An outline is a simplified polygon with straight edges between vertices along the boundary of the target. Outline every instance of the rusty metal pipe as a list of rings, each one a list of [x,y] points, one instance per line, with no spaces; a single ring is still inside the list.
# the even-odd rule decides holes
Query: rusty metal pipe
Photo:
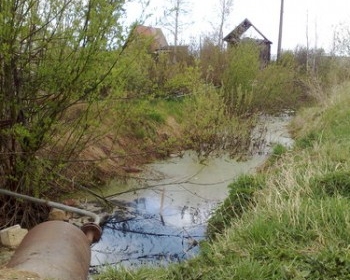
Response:
[[[36,198],[29,196],[17,193],[3,189],[0,189],[0,194],[3,194],[27,200],[36,203],[43,204],[66,211],[78,214],[85,216],[92,217],[95,221],[92,223],[87,223],[82,226],[81,229],[86,235],[91,243],[98,242],[102,234],[102,230],[100,226],[101,220],[100,216],[92,212],[77,208],[54,202]]]
[[[45,279],[70,280],[87,280],[91,256],[91,252],[90,245],[100,239],[102,231],[99,225],[101,221],[100,217],[95,213],[57,203],[20,194],[6,190],[0,188],[0,194],[8,195],[57,208],[66,211],[94,218],[94,222],[84,224],[81,229],[69,223],[61,221],[50,221],[39,224],[29,231],[15,252],[7,266],[9,268],[33,272]]]
[[[2,194],[19,198],[34,202],[35,203],[44,204],[48,206],[60,209],[69,212],[75,213],[81,215],[90,217],[94,219],[94,223],[98,225],[100,225],[101,220],[99,216],[96,214],[92,212],[77,208],[69,206],[59,203],[33,197],[21,194],[3,189],[0,189],[0,194]]]
[[[69,223],[61,221],[49,221],[40,224],[31,229],[25,237],[15,252],[7,266],[9,268],[26,271],[34,272],[44,279],[71,280],[87,280],[91,256],[90,244],[91,243],[88,237],[77,227]]]

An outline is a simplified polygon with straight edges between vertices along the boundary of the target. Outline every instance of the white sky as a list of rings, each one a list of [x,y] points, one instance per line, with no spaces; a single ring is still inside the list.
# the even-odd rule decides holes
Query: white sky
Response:
[[[282,49],[287,50],[293,50],[298,46],[306,46],[307,22],[308,26],[309,46],[323,48],[327,51],[331,51],[333,40],[333,34],[336,27],[341,23],[346,23],[350,25],[350,0],[284,0],[284,15],[283,26]],[[232,11],[226,23],[224,30],[224,36],[228,34],[233,29],[247,17],[272,43],[272,52],[274,55],[277,51],[279,24],[281,0],[234,0]],[[188,44],[192,38],[198,41],[201,35],[213,31],[213,26],[209,23],[214,23],[218,26],[218,17],[217,7],[220,0],[187,0],[191,5],[191,10],[186,19],[191,22],[180,35],[183,44]],[[149,25],[162,28],[161,24],[157,24],[157,18],[163,14],[164,8],[167,4],[167,0],[150,0],[150,5],[145,9],[145,14],[151,15],[145,20],[145,25]],[[140,18],[140,5],[133,3],[127,7],[127,14],[131,21]],[[163,28],[165,34],[169,43],[173,43],[173,37]]]

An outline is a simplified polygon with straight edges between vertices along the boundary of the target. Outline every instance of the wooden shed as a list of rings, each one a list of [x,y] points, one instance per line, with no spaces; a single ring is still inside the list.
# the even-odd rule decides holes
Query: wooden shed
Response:
[[[262,32],[261,32],[247,19],[246,19],[241,23],[233,30],[227,35],[222,39],[227,42],[229,46],[233,46],[245,41],[251,41],[257,44],[260,48],[260,58],[263,66],[267,65],[269,62],[271,58],[271,46],[272,42],[265,37]],[[259,34],[261,38],[251,38],[247,37],[243,38],[243,34],[250,28],[252,28]]]

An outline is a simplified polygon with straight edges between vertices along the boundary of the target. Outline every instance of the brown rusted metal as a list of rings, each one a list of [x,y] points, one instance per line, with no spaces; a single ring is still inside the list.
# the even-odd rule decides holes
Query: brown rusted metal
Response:
[[[94,223],[85,223],[81,228],[82,232],[83,231],[90,242],[90,243],[94,243],[99,241],[100,239],[102,234],[102,230],[100,226]]]
[[[37,273],[43,278],[62,280],[87,280],[91,254],[90,246],[91,242],[81,229],[75,226],[66,222],[60,221],[49,221],[38,225],[29,231],[15,252],[7,266],[18,270],[23,270]]]

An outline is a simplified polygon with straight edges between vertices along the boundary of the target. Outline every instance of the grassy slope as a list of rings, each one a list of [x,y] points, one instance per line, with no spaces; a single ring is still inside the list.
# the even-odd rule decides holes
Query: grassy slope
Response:
[[[124,270],[110,271],[97,279],[350,279],[350,140],[350,83],[334,89],[330,97],[325,98],[323,104],[300,112],[291,125],[297,141],[294,149],[280,154],[264,168],[261,174],[248,178],[240,178],[241,182],[231,185],[231,201],[238,201],[236,188],[240,187],[244,190],[254,188],[255,192],[248,191],[249,199],[245,200],[243,211],[227,208],[218,212],[216,218],[223,216],[230,225],[220,234],[216,235],[215,242],[202,244],[202,252],[199,257],[185,263],[158,270],[142,269],[132,273]],[[253,183],[259,181],[258,187]],[[253,182],[250,187],[246,183]],[[226,206],[232,203],[226,202]]]

